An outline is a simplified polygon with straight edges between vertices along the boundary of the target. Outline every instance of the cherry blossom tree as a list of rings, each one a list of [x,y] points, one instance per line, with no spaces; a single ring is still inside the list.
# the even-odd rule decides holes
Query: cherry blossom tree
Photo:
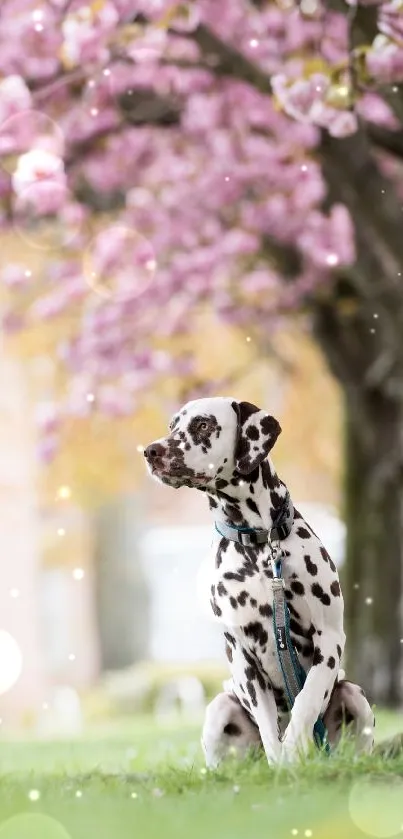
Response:
[[[64,319],[56,354],[68,373],[67,387],[55,404],[42,406],[43,458],[52,458],[64,419],[85,416],[95,409],[113,417],[133,413],[145,388],[170,372],[192,378],[193,357],[167,352],[168,337],[191,333],[195,313],[206,303],[222,321],[247,327],[261,353],[268,352],[286,315],[301,310],[310,312],[313,331],[346,397],[346,515],[349,533],[345,587],[352,673],[364,682],[375,698],[395,704],[401,697],[403,520],[402,447],[403,284],[401,280],[403,185],[403,3],[303,0],[196,0],[186,3],[163,0],[3,0],[0,11],[0,225],[17,230],[23,241],[21,260],[0,269],[7,300],[2,327],[10,332]],[[46,248],[46,271],[33,271],[29,255],[37,248]],[[196,380],[190,392],[202,392]]]

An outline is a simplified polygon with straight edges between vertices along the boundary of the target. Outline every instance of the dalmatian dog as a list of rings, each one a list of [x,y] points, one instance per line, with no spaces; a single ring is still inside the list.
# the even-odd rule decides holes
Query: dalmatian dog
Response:
[[[208,581],[207,597],[213,614],[222,626],[231,677],[224,690],[207,706],[202,736],[202,741],[207,767],[215,767],[229,753],[243,754],[251,748],[263,748],[269,763],[291,762],[308,753],[315,723],[321,716],[326,727],[331,748],[336,746],[344,729],[353,735],[357,752],[372,752],[375,720],[370,706],[361,688],[345,679],[340,667],[345,643],[343,624],[343,601],[336,566],[310,526],[295,508],[289,534],[282,541],[282,572],[289,615],[290,636],[299,661],[308,676],[290,711],[279,666],[273,627],[273,574],[269,541],[246,546],[221,534],[219,522],[231,527],[269,530],[277,519],[288,493],[268,456],[282,430],[277,420],[251,403],[223,397],[192,400],[173,416],[167,436],[150,444],[144,452],[149,472],[156,480],[175,488],[186,486],[204,492],[217,525],[204,576]]]

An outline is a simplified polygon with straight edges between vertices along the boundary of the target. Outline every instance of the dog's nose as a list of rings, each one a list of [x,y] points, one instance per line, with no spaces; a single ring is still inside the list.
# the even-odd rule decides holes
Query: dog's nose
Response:
[[[144,454],[145,457],[150,463],[159,457],[162,457],[165,453],[165,449],[163,445],[159,443],[153,443],[144,449]]]

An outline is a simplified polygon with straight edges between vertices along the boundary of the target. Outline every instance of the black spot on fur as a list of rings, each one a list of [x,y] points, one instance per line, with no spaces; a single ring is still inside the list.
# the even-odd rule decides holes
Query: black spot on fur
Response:
[[[232,596],[230,598],[230,603],[233,609],[237,609],[238,607],[238,603],[236,598]]]
[[[223,537],[220,541],[217,551],[215,560],[215,564],[216,568],[219,568],[222,563],[222,554],[225,553],[229,545],[229,541],[227,538]]]
[[[309,555],[305,555],[304,558],[305,563],[307,571],[310,575],[315,576],[317,575],[318,571],[318,566],[313,562],[312,561]]]
[[[311,534],[308,529],[307,529],[303,527],[298,527],[296,532],[299,537],[303,539],[307,539],[311,538]]]
[[[320,647],[314,647],[314,652],[312,664],[313,666],[320,665],[324,660],[324,658],[319,648]]]
[[[333,561],[330,556],[326,550],[322,545],[320,548],[320,552],[324,561],[328,563],[330,567],[333,572],[336,572],[336,567]]]
[[[268,634],[261,623],[259,621],[255,621],[249,623],[243,627],[244,632],[246,636],[253,639],[256,643],[260,643],[262,646],[268,642]]]
[[[298,622],[298,621],[293,618],[290,618],[290,624],[289,622],[291,632],[292,632],[297,635],[303,637],[305,637],[305,633],[302,627]]]
[[[248,508],[254,513],[258,515],[259,515],[259,510],[256,504],[253,499],[249,498],[248,498],[246,503]]]
[[[341,659],[342,654],[342,650],[339,644],[337,644],[337,651],[339,659]]]
[[[271,605],[269,604],[265,604],[260,606],[259,607],[259,612],[262,617],[271,618],[273,614],[273,610]]]
[[[249,595],[248,596],[248,592],[245,590],[244,590],[238,595],[237,599],[240,606],[245,606]]]
[[[246,688],[250,697],[253,706],[256,707],[258,703],[257,702],[256,691],[254,686],[252,682],[251,681],[247,681],[246,686]]]
[[[220,581],[217,586],[217,592],[220,596],[224,596],[228,593],[227,590],[222,582],[223,581]]]
[[[330,669],[334,669],[336,664],[335,658],[332,656],[331,656],[328,658],[327,665]]]
[[[343,724],[348,725],[354,721],[354,716],[348,709],[338,708],[334,715],[334,721],[338,723],[337,730],[340,730]]]
[[[258,440],[260,435],[259,436],[259,431],[256,427],[256,426],[251,425],[246,431],[246,436],[251,440]]]
[[[316,582],[316,583],[312,584],[311,590],[313,595],[319,599],[323,605],[330,605],[330,598],[328,594],[324,592],[320,584]]]
[[[239,582],[245,582],[245,571],[241,570],[237,572],[225,572],[223,576],[224,576],[224,579],[229,580],[235,580]]]
[[[292,603],[288,604],[288,607],[290,614],[298,620],[300,619],[300,616],[298,612],[292,604],[290,604]]]
[[[271,503],[274,509],[279,508],[283,500],[279,494],[279,493],[274,490],[273,489],[270,493],[270,497]]]
[[[221,617],[222,615],[222,611],[215,601],[215,599],[211,599],[210,602],[213,613],[218,617]]]
[[[225,630],[224,635],[225,639],[235,648],[236,644],[235,638],[228,632],[226,631]]]
[[[234,723],[230,722],[225,725],[223,729],[223,733],[229,736],[239,736],[243,733],[240,727]]]
[[[301,582],[297,580],[293,580],[291,583],[291,589],[295,594],[300,595],[302,596],[305,592],[304,586]]]
[[[334,581],[333,581],[330,587],[331,592],[334,597],[338,597],[341,596],[340,583],[336,580]]]

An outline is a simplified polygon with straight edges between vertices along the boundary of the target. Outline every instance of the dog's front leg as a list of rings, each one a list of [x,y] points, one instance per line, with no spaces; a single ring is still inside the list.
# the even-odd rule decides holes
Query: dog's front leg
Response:
[[[306,753],[313,738],[313,728],[322,711],[325,700],[326,691],[331,692],[339,668],[341,652],[344,648],[345,636],[342,630],[337,631],[328,629],[324,630],[321,636],[315,635],[313,640],[315,644],[313,663],[307,677],[303,688],[296,698],[292,709],[290,721],[283,738],[282,747],[282,760],[289,762]]]
[[[281,756],[281,745],[279,734],[276,702],[269,683],[256,665],[251,663],[250,657],[243,649],[241,644],[237,641],[235,646],[232,650],[232,660],[231,669],[234,687],[240,701],[246,697],[249,703],[251,713],[258,728],[268,763],[272,764],[279,763]]]

